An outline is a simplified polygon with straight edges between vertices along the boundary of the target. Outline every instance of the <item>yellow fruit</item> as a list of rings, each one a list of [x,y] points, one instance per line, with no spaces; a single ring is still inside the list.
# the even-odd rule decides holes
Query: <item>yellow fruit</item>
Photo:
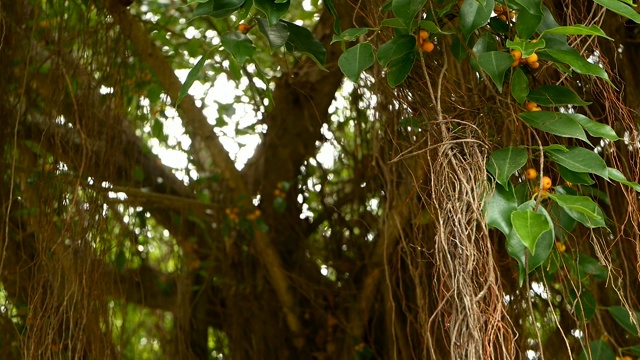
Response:
[[[513,20],[515,17],[515,13],[512,11],[511,11],[508,13],[509,19]]]
[[[499,17],[498,18],[504,22],[507,22],[507,17],[505,15],[501,14],[497,16]]]
[[[529,111],[534,111],[534,110],[537,106],[537,104],[533,102],[529,101],[526,101],[525,104],[525,109]]]
[[[529,67],[534,70],[539,68],[540,65],[539,62],[532,62],[534,63],[529,63]]]
[[[501,5],[501,13],[506,14],[509,12],[509,8],[508,7],[503,5],[502,7]]]
[[[429,33],[425,30],[420,30],[419,35],[420,39],[424,41],[425,40],[429,37]]]
[[[518,60],[514,60],[514,61],[511,66],[511,67],[515,67],[514,68],[519,66],[520,65],[520,61]]]
[[[538,61],[538,55],[534,53],[532,55],[526,58],[527,63],[529,63],[530,64]]]
[[[561,242],[557,241],[555,243],[556,248],[560,253],[564,253],[566,249],[566,245]]]
[[[513,50],[510,52],[514,59],[519,61],[522,57],[522,52],[519,50]]]
[[[537,171],[534,168],[530,168],[525,171],[525,178],[528,180],[532,180],[536,179],[538,175]]]
[[[542,179],[542,182],[543,190],[547,190],[551,188],[552,186],[552,180],[548,176],[544,176]]]
[[[421,47],[423,51],[428,53],[432,52],[435,48],[435,46],[432,42],[428,41],[426,41],[422,43]]]

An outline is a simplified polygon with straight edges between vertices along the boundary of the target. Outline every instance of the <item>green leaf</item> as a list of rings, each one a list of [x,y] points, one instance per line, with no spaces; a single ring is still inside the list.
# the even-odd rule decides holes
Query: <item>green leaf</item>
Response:
[[[640,356],[640,345],[634,345],[636,346],[631,346],[620,349],[624,352],[626,352],[636,356]]]
[[[194,17],[207,15],[216,18],[223,18],[227,17],[233,13],[237,10],[242,7],[246,0],[210,0],[203,3],[199,3],[196,7],[193,15]]]
[[[567,152],[561,150],[551,149],[545,150],[550,159],[570,170],[580,173],[594,173],[608,180],[608,172],[606,164],[600,156],[594,152],[581,147],[569,147]]]
[[[637,23],[640,23],[640,14],[637,13],[633,7],[629,6],[624,3],[617,0],[594,0],[594,2],[599,4],[604,7],[618,14],[628,18],[632,20]]]
[[[608,275],[608,271],[599,261],[594,258],[583,253],[580,253],[577,258],[578,268],[580,273],[579,276],[582,279],[586,278],[585,273],[592,275],[597,280],[602,281],[607,279]]]
[[[286,199],[278,196],[274,198],[273,205],[276,212],[280,214],[284,213],[284,212],[286,208]]]
[[[193,84],[198,76],[208,58],[209,54],[211,51],[210,49],[207,54],[203,55],[189,72],[185,80],[178,93],[178,96],[175,102],[175,106],[177,107],[184,97],[187,95],[190,88]]]
[[[541,6],[542,8],[542,0],[514,0],[514,1],[525,9],[530,13],[538,15],[542,15]],[[519,17],[517,21],[520,21]]]
[[[512,212],[511,216],[511,221],[514,230],[524,245],[534,254],[537,241],[544,232],[549,231],[551,227],[546,217],[531,210],[520,210]]]
[[[387,80],[390,86],[394,87],[402,83],[406,78],[412,69],[415,62],[416,56],[416,51],[412,51],[405,54],[401,57],[394,60],[389,63],[389,67],[387,75]]]
[[[472,49],[475,54],[478,55],[494,51],[498,51],[499,45],[497,40],[493,34],[486,32],[481,36],[480,36],[474,45]],[[478,72],[483,72],[476,58],[470,56],[470,64],[473,69]]]
[[[323,65],[324,65],[326,58],[326,50],[320,41],[314,38],[312,33],[307,29],[290,22],[282,20],[279,21],[287,26],[289,32],[289,36],[286,43],[287,50],[293,52],[299,52],[307,55],[318,64],[321,68],[326,70]]]
[[[543,19],[543,16],[541,12],[539,14],[535,14],[523,8],[518,12],[518,16],[515,25],[518,36],[522,39],[528,39],[535,33]]]
[[[523,112],[518,115],[521,119],[531,126],[538,129],[558,136],[574,138],[580,139],[588,143],[590,143],[581,125],[565,114],[557,112],[539,111],[534,112]]]
[[[611,127],[605,124],[599,123],[581,114],[574,113],[572,114],[567,114],[565,115],[578,123],[591,135],[595,137],[599,137],[607,139],[612,141],[616,141],[620,139],[615,132]]]
[[[596,311],[597,305],[595,298],[591,293],[583,289],[578,298],[575,293],[572,292],[570,295],[571,299],[571,306],[573,310],[577,317],[581,322],[586,323],[594,316]]]
[[[517,209],[518,205],[514,191],[510,185],[509,190],[498,184],[496,184],[494,191],[484,204],[485,219],[489,228],[496,228],[506,236],[508,236],[512,229],[511,220],[511,213]]]
[[[581,105],[589,105],[590,103],[582,100],[574,91],[567,87],[555,85],[544,85],[531,90],[527,98],[531,101],[543,106]]]
[[[599,66],[588,61],[574,49],[569,49],[564,50],[552,49],[546,49],[547,53],[559,61],[568,65],[575,71],[581,74],[591,75],[600,77],[608,81],[609,79],[608,75],[604,69]]]
[[[514,60],[511,54],[497,51],[493,51],[478,55],[478,63],[482,70],[488,74],[500,92],[502,92],[502,88],[504,80],[505,71],[510,68]]]
[[[341,27],[339,17],[339,15],[332,0],[324,0],[323,2],[325,7],[330,13],[334,18],[334,32],[337,34],[341,33]]]
[[[621,306],[612,306],[607,309],[617,323],[634,336],[638,336],[638,330],[635,324],[631,320],[631,316],[635,316],[636,322],[638,324],[640,324],[640,312],[637,312],[630,314],[628,310]]]
[[[546,30],[544,33],[549,34],[577,35],[588,35],[599,36],[604,37],[610,40],[614,40],[605,34],[603,30],[596,25],[593,25],[588,27],[579,23],[578,25],[566,26],[561,26],[551,29]]]
[[[581,354],[579,360],[616,360],[615,354],[608,344],[602,340],[592,341],[589,345],[589,349],[585,349]]]
[[[407,29],[412,29],[413,25],[412,24],[416,18],[416,16],[426,3],[426,0],[393,0],[392,5],[392,10],[393,12]]]
[[[445,31],[441,29],[432,21],[423,20],[419,22],[419,27],[429,32],[430,35],[441,34],[455,34],[455,32],[449,31]]]
[[[507,147],[493,152],[487,160],[486,165],[487,171],[492,174],[498,183],[506,187],[509,186],[509,180],[510,176],[525,165],[528,158],[527,152],[524,149],[516,147]]]
[[[272,51],[277,49],[285,45],[289,36],[289,32],[287,26],[284,24],[279,22],[273,26],[270,26],[267,20],[262,18],[256,17],[258,27],[261,32],[267,39],[269,43],[270,47]]]
[[[594,184],[594,180],[590,177],[589,173],[580,173],[572,171],[561,165],[556,164],[558,171],[563,179],[573,184],[577,184],[588,185]]]
[[[620,183],[628,186],[634,189],[635,191],[640,192],[640,184],[639,184],[635,182],[628,181],[622,173],[618,170],[614,168],[607,168],[608,174],[609,179],[616,181]]]
[[[277,2],[274,0],[254,0],[254,6],[259,10],[263,12],[267,17],[270,26],[276,25],[282,16],[288,12],[290,4],[290,0],[286,0],[283,2]]]
[[[401,35],[394,38],[379,47],[377,54],[378,61],[384,68],[392,61],[401,57],[410,52],[414,52],[416,48],[416,41],[415,37],[411,35],[405,34],[406,35]]]
[[[225,50],[229,52],[237,61],[240,66],[242,66],[246,60],[250,58],[254,55],[256,48],[253,44],[250,38],[246,35],[238,31],[234,31],[225,33],[221,37],[221,43]]]
[[[581,213],[591,218],[599,220],[603,219],[603,213],[599,206],[590,198],[586,196],[565,195],[559,194],[549,194],[549,197],[554,200],[562,207],[565,209],[570,209]]]
[[[523,104],[526,98],[529,93],[529,82],[527,77],[521,68],[517,67],[514,71],[512,76],[511,83],[511,93],[514,98],[518,103]]]
[[[357,40],[360,36],[367,34],[370,30],[369,28],[351,28],[346,30],[339,34],[334,35],[332,39],[332,43],[339,41],[353,41]]]
[[[527,258],[527,254],[530,253],[527,248],[517,234],[513,229],[507,238],[506,244],[507,252],[518,262],[519,268],[519,284],[521,286],[527,273],[531,272],[546,261],[553,248],[554,242],[554,232],[552,227],[551,230],[544,232],[538,240],[536,245],[535,252]],[[518,209],[522,211],[527,210],[531,210],[535,205],[535,200],[531,200],[522,204]],[[537,213],[545,216],[550,227],[552,223],[551,219],[545,208],[541,206],[537,208]]]
[[[355,83],[357,83],[362,72],[374,64],[375,59],[373,47],[370,43],[361,43],[350,48],[341,55],[338,61],[338,64],[344,75],[349,79]]]
[[[399,28],[403,28],[405,27],[401,21],[397,18],[388,18],[390,19],[385,19],[380,23],[381,27]]]
[[[465,0],[461,7],[459,16],[460,18],[460,23],[462,30],[463,37],[466,41],[474,31],[480,27],[486,25],[492,15],[495,2],[494,0],[487,0],[483,3],[476,0]]]

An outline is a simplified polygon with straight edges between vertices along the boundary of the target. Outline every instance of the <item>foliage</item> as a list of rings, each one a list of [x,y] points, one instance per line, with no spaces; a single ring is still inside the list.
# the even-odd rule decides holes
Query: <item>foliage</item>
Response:
[[[625,118],[629,113],[614,95],[624,84],[609,66],[607,56],[628,56],[630,49],[605,50],[617,36],[597,25],[607,10],[640,24],[640,18],[629,0],[600,0],[559,13],[551,0],[393,0],[356,6],[332,0],[293,6],[289,0],[198,0],[186,6],[144,0],[128,9],[125,1],[55,1],[48,4],[23,0],[0,8],[10,56],[4,60],[0,89],[9,95],[0,106],[10,120],[2,129],[2,261],[2,300],[0,347],[10,344],[3,356],[26,357],[47,353],[50,358],[121,356],[132,358],[209,358],[266,356],[352,358],[503,358],[560,353],[576,358],[606,359],[639,354],[640,305],[633,295],[637,259],[629,249],[640,242],[634,220],[639,219],[636,124]],[[184,160],[169,168],[167,153]]]

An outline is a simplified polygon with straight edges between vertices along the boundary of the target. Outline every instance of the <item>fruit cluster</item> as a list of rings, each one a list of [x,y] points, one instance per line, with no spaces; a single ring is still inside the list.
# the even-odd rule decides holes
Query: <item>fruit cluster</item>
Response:
[[[513,20],[515,17],[515,13],[508,8],[507,6],[501,5],[495,5],[494,10],[494,12],[501,21],[507,22],[507,19]]]
[[[429,35],[428,31],[424,30],[420,30],[418,35],[416,35],[417,45],[421,50],[428,53],[432,52],[435,48],[435,44],[433,42],[429,41]]]
[[[534,102],[530,101],[526,101],[525,104],[525,109],[528,111],[540,111],[542,110],[540,106],[539,106]]]
[[[530,68],[535,70],[535,69],[539,68],[540,65],[538,61],[538,55],[534,53],[528,57],[524,58],[522,56],[522,52],[519,50],[512,50],[511,53],[514,59],[514,62],[512,63],[512,67],[516,67],[520,65],[521,64],[527,64]]]

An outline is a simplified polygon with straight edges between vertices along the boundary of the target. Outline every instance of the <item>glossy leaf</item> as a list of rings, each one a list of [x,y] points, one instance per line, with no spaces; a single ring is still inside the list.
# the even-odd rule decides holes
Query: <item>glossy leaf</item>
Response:
[[[254,0],[254,6],[259,10],[263,12],[267,17],[269,25],[273,26],[278,23],[281,17],[286,14],[289,9],[290,4],[290,0],[286,0],[283,2],[277,2],[274,0]]]
[[[510,68],[514,58],[509,54],[504,52],[494,51],[493,52],[489,52],[478,55],[477,63],[485,73],[487,73],[497,87],[499,92],[502,92],[504,77],[506,70]]]
[[[201,16],[210,16],[216,18],[223,18],[227,17],[233,13],[237,10],[242,7],[246,0],[210,0],[203,3],[199,3],[196,7],[193,15],[194,17]]]
[[[614,168],[607,168],[608,174],[609,179],[616,181],[620,183],[628,186],[634,189],[635,191],[640,192],[640,184],[639,184],[635,182],[628,181],[622,172]]]
[[[449,31],[445,31],[440,28],[432,21],[423,20],[419,22],[419,27],[427,31],[432,35],[437,34],[453,34],[456,32]]]
[[[248,36],[238,31],[234,31],[226,33],[221,36],[221,43],[225,50],[229,52],[237,61],[240,66],[242,66],[246,60],[252,57],[255,53],[256,49],[251,40]]]
[[[563,195],[561,194],[549,194],[549,197],[558,203],[562,207],[566,209],[570,209],[582,213],[591,218],[596,219],[603,219],[603,215],[602,211],[598,205],[590,198],[586,196]]]
[[[628,310],[621,306],[612,306],[607,309],[617,323],[623,327],[626,330],[633,335],[638,336],[638,330],[635,324],[631,320],[632,313],[631,315]],[[636,318],[636,323],[640,324],[640,312],[636,312],[632,315]]]
[[[536,244],[542,233],[549,231],[551,227],[546,217],[531,210],[520,210],[512,212],[511,219],[513,229],[523,243],[529,250],[534,255]]]
[[[350,48],[341,55],[338,61],[338,64],[344,75],[353,82],[358,82],[361,73],[374,64],[375,59],[373,47],[370,43],[361,43]]]
[[[339,41],[353,41],[357,40],[360,36],[367,34],[370,30],[369,28],[351,28],[346,30],[339,34],[334,35],[331,43],[333,43]]]
[[[536,42],[526,41],[515,41],[507,40],[506,45],[509,49],[514,50],[518,50],[522,52],[522,57],[524,58],[528,57],[533,54],[537,50],[545,47],[546,43],[544,39],[540,39],[540,40]]]
[[[416,16],[426,3],[426,0],[392,0],[392,11],[406,28],[410,29],[413,27],[412,23],[416,20]]]
[[[390,86],[394,87],[402,83],[406,78],[412,69],[416,59],[416,54],[415,50],[410,52],[406,53],[401,57],[394,60],[389,63],[387,76],[387,80]]]
[[[390,19],[385,19],[382,21],[380,25],[383,27],[398,28],[403,28],[405,27],[403,23],[397,18],[388,18]]]
[[[507,147],[493,152],[487,160],[486,167],[488,172],[492,174],[498,183],[506,187],[508,186],[510,176],[525,165],[528,158],[527,152],[524,149],[516,147]]]
[[[506,236],[508,236],[512,229],[511,220],[511,214],[518,208],[518,204],[516,198],[513,187],[511,185],[508,189],[498,184],[496,184],[494,191],[484,204],[485,219],[489,228],[496,228]]]
[[[592,275],[596,280],[603,281],[607,279],[608,275],[608,271],[599,261],[592,257],[582,253],[580,253],[577,258],[577,262],[580,273],[580,278],[584,278],[587,276],[586,274]]]
[[[616,360],[615,354],[606,342],[602,340],[596,340],[589,343],[589,349],[585,349],[581,354],[579,360]]]
[[[539,26],[543,18],[543,16],[541,12],[538,14],[533,13],[523,8],[518,12],[518,16],[517,20],[515,24],[517,35],[522,39],[528,39],[535,33]]]
[[[549,34],[577,35],[588,35],[604,37],[610,40],[614,40],[607,36],[601,28],[596,25],[588,26],[580,24],[569,26],[561,26],[551,29],[545,31],[544,33]]]
[[[176,108],[182,100],[188,93],[189,90],[195,81],[203,67],[206,61],[209,57],[211,50],[201,57],[189,72],[185,80],[178,93],[178,97],[175,101]]]
[[[489,52],[498,51],[499,45],[497,40],[494,35],[486,31],[483,35],[478,38],[472,49],[473,52],[477,55],[483,54]],[[476,57],[470,57],[469,59],[472,69],[480,73],[482,70],[478,62]]]
[[[640,16],[633,7],[629,6],[618,0],[594,0],[594,2],[599,4],[608,9],[618,14],[628,18],[632,20],[637,23],[640,23]]]
[[[542,8],[542,0],[513,0],[525,9],[530,13],[538,15],[542,15],[541,6]]]
[[[537,111],[535,112],[523,112],[518,115],[521,119],[531,126],[538,129],[558,136],[574,138],[580,139],[590,144],[582,127],[582,126],[564,113],[543,111]]]
[[[416,40],[414,36],[410,35],[401,35],[394,38],[379,47],[377,54],[377,58],[380,64],[385,68],[391,61],[399,58],[410,52],[415,51],[416,47]]]
[[[334,18],[334,26],[333,24],[335,34],[339,34],[342,32],[340,22],[339,15],[337,11],[333,2],[335,0],[324,0],[323,3],[325,7],[330,13]]]
[[[612,141],[616,141],[620,139],[615,132],[610,126],[595,121],[581,114],[573,113],[575,114],[566,114],[566,116],[572,119],[577,122],[591,135],[595,137],[599,137],[607,139]]]
[[[530,91],[527,99],[539,105],[546,106],[578,105],[589,105],[590,103],[583,101],[574,91],[567,87],[555,85],[543,85]]]
[[[289,32],[289,36],[286,43],[287,50],[303,53],[307,55],[323,68],[326,58],[326,50],[322,44],[318,40],[314,38],[311,32],[307,29],[287,21],[282,20],[280,21],[286,25]]]
[[[609,79],[608,75],[604,69],[597,65],[590,62],[582,56],[579,52],[571,48],[566,50],[550,49],[546,49],[547,53],[556,59],[570,66],[575,71],[582,74],[592,75],[600,77],[608,81]]]
[[[459,16],[460,18],[460,24],[462,29],[462,33],[465,40],[469,39],[471,33],[480,27],[486,25],[492,14],[495,1],[493,0],[487,0],[483,3],[476,0],[465,0],[461,7]]]
[[[580,184],[585,185],[590,185],[595,183],[588,173],[580,173],[572,171],[561,165],[556,164],[558,171],[563,179],[573,184],[580,185]]]
[[[270,47],[272,51],[277,49],[285,45],[289,36],[289,32],[287,26],[284,24],[279,22],[271,27],[266,19],[255,17],[256,21],[261,32],[267,39],[269,43]]]
[[[514,98],[518,103],[523,104],[526,98],[529,93],[529,83],[528,79],[523,70],[519,67],[514,69],[511,81],[511,93]]]
[[[594,173],[606,179],[608,178],[608,172],[606,164],[600,156],[594,152],[581,147],[569,147],[567,152],[561,150],[551,149],[545,150],[550,159],[567,168],[570,170],[581,173]]]

